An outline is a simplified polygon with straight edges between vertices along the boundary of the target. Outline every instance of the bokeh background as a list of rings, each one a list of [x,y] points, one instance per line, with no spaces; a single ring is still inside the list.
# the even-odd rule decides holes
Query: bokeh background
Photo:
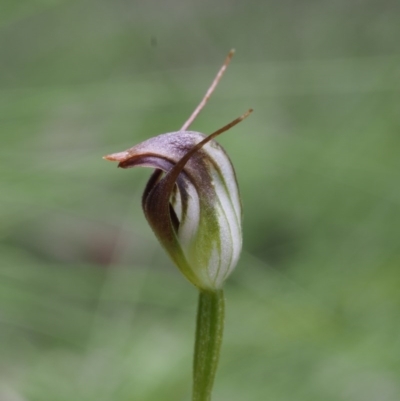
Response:
[[[144,169],[122,171],[101,158],[105,154],[126,149],[151,136],[179,129],[203,95],[231,47],[238,51],[215,95],[191,128],[208,134],[253,107],[254,115],[220,138],[236,168],[244,206],[244,249],[241,261],[226,287],[227,304],[226,333],[214,396],[214,400],[329,401],[398,401],[400,397],[400,172],[400,3],[395,1],[296,1],[245,1],[0,0],[0,401],[177,401],[190,399],[192,352],[197,295],[164,254],[142,216],[140,196],[151,171]]]

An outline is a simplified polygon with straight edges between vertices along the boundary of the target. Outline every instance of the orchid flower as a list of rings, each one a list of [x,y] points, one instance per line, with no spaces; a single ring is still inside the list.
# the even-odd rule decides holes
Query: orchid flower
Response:
[[[223,283],[235,267],[240,254],[242,243],[241,216],[241,205],[236,177],[231,161],[222,147],[210,137],[206,137],[201,133],[190,131],[179,131],[160,135],[145,141],[125,151],[105,156],[109,160],[118,161],[121,168],[128,168],[138,166],[155,168],[143,194],[143,210],[149,223],[160,242],[175,263],[188,280],[200,289],[211,290],[220,289]]]

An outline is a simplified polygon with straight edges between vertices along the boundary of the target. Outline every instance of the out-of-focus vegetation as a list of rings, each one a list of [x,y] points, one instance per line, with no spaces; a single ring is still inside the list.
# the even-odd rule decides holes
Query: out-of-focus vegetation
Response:
[[[120,170],[100,157],[107,153],[123,150],[153,135],[179,129],[205,91],[231,46],[238,52],[214,96],[192,128],[208,134],[252,107],[256,110],[250,118],[220,138],[236,167],[244,205],[244,254],[227,287],[226,333],[214,400],[329,401],[396,401],[400,400],[400,58],[400,3],[373,1],[248,1],[234,6],[234,2],[90,0],[0,0],[0,401],[176,401],[189,399],[196,291],[183,279],[164,254],[143,218],[139,200],[150,170]]]

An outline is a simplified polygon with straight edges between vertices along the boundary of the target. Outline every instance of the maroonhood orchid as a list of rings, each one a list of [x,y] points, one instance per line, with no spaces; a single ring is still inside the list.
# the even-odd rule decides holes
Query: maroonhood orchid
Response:
[[[189,281],[199,288],[207,290],[220,289],[224,281],[235,267],[240,254],[242,243],[241,216],[241,206],[236,178],[232,163],[222,147],[210,137],[206,137],[201,133],[190,131],[178,131],[157,136],[143,142],[125,151],[105,156],[109,160],[118,161],[121,168],[128,168],[137,166],[150,167],[155,169],[145,189],[142,202],[145,215],[155,234],[174,262]]]
[[[225,280],[236,266],[242,248],[241,205],[236,176],[231,162],[224,149],[213,139],[241,121],[251,113],[251,109],[243,115],[207,137],[200,133],[187,130],[190,125],[204,106],[216,86],[233,55],[231,51],[205,96],[180,131],[162,134],[147,140],[125,151],[104,156],[105,159],[119,162],[118,166],[125,169],[137,166],[155,168],[143,193],[142,204],[145,216],[158,239],[174,262],[187,279],[199,289],[199,293],[193,373],[193,401],[210,401],[212,388],[217,368],[224,325],[224,297],[222,287]]]

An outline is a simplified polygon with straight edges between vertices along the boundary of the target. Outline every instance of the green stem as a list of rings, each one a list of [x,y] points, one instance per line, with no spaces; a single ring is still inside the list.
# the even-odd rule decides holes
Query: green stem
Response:
[[[217,368],[222,340],[224,323],[224,295],[222,290],[210,291],[200,290],[198,307],[193,372],[193,401],[210,401],[212,389]]]

